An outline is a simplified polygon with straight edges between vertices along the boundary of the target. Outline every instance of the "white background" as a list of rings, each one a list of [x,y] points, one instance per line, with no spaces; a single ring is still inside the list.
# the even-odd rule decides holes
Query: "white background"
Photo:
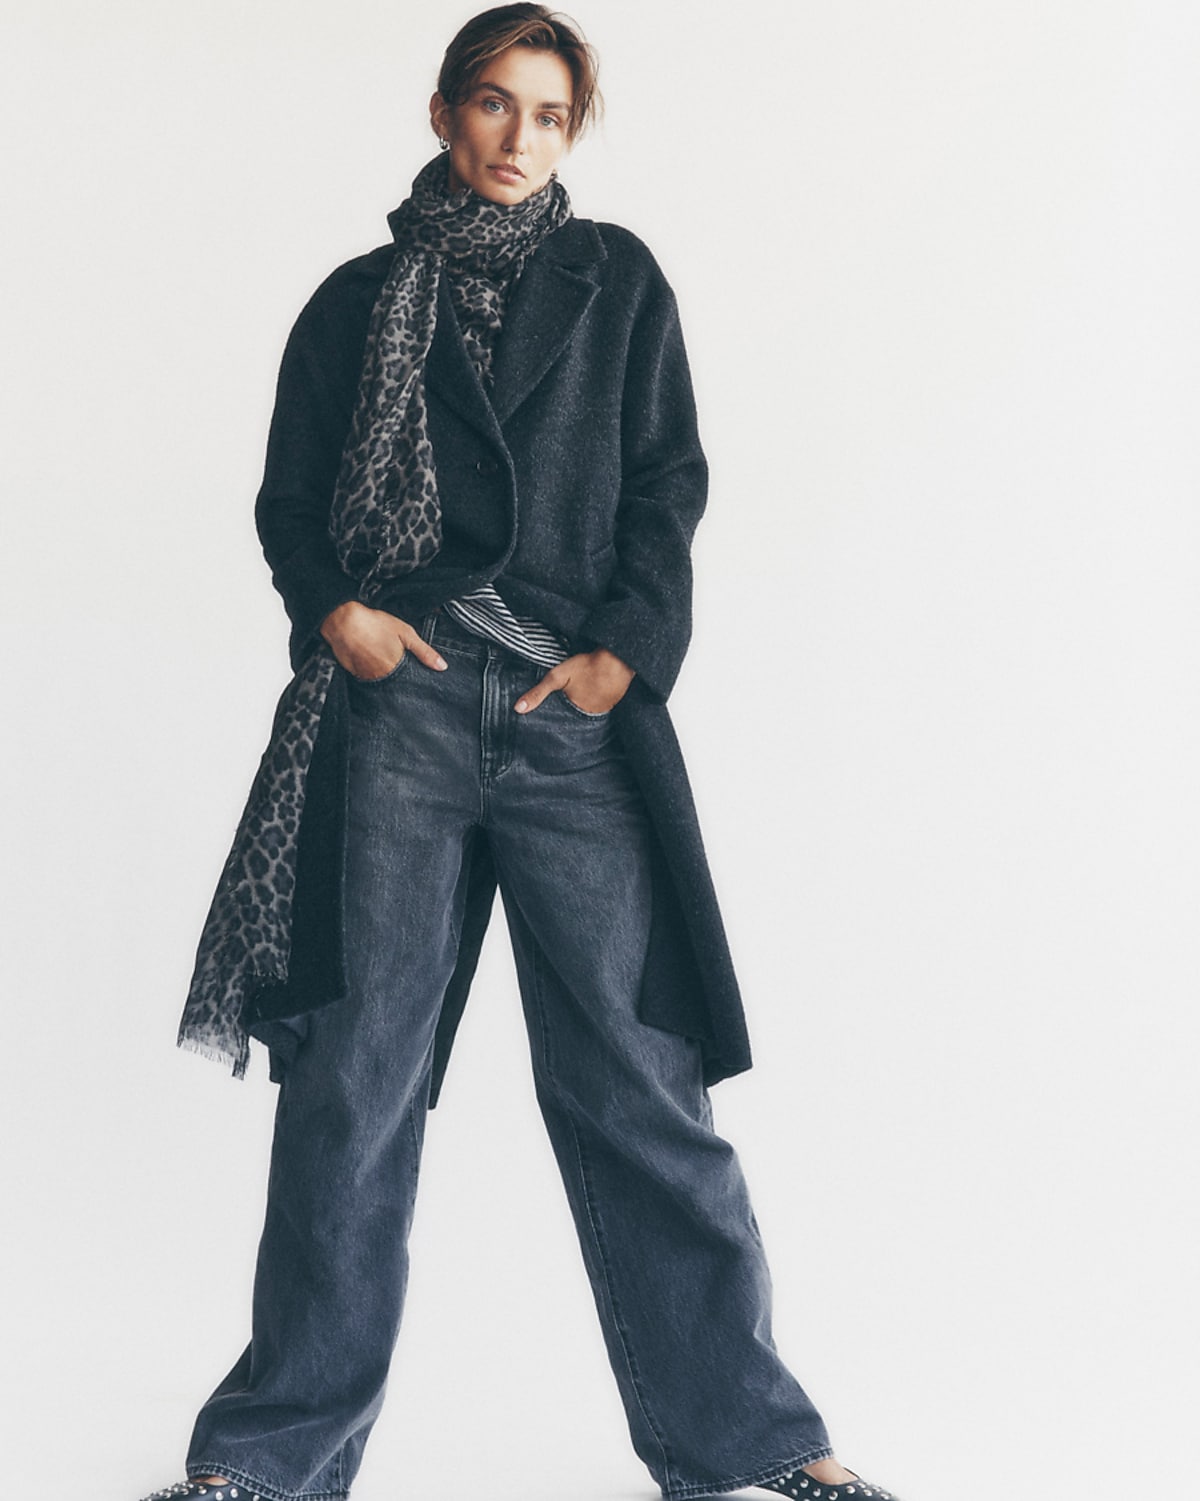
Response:
[[[1200,13],[1184,0],[946,0],[684,6],[653,0],[580,0],[580,19],[601,51],[609,122],[563,172],[579,214],[626,223],[653,245],[681,301],[714,480],[699,540],[695,645],[673,701],[747,999],[759,1066],[715,1091],[718,1127],[739,1145],[774,1268],[779,1345],[825,1413],[843,1459],[911,1501],[999,1501],[1015,1488],[1116,1500],[1175,1481],[1195,1454],[1194,1200],[1200,715],[1197,489]],[[388,238],[384,219],[434,148],[424,111],[444,45],[471,9],[434,0],[209,0],[206,4],[33,0],[6,7],[4,241],[4,1084],[4,1470],[7,1494],[128,1500],[178,1476],[193,1412],[243,1346],[274,1095],[259,1053],[245,1085],[172,1045],[198,933],[286,673],[286,622],[259,555],[251,518],[281,346],[300,305],[332,266]],[[631,1501],[657,1494],[631,1453],[531,1087],[510,959],[497,922],[428,1143],[408,1321],[356,1499],[474,1497]]]

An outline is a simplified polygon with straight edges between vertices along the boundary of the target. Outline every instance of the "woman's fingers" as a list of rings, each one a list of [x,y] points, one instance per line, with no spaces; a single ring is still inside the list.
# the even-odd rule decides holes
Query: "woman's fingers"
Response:
[[[391,640],[386,651],[364,650],[351,650],[335,647],[334,652],[341,665],[353,676],[362,681],[371,681],[390,675],[399,665],[407,653],[397,640]]]
[[[447,664],[409,623],[387,612],[369,608],[355,600],[336,608],[324,621],[321,630],[339,663],[354,676],[366,680],[381,678],[394,671],[409,650],[426,666],[435,670],[444,670]]]
[[[554,691],[565,691],[573,704],[590,714],[607,713],[624,696],[634,675],[634,671],[607,649],[572,656],[556,666],[518,700],[515,706],[517,713],[528,713],[535,709]]]
[[[426,666],[434,670],[441,671],[447,669],[447,663],[437,651],[412,627],[406,625],[400,636],[407,651],[411,653]]]
[[[569,678],[568,666],[575,662],[577,658],[568,658],[550,671],[518,700],[515,706],[516,712],[523,714],[536,709],[549,694],[560,689]]]

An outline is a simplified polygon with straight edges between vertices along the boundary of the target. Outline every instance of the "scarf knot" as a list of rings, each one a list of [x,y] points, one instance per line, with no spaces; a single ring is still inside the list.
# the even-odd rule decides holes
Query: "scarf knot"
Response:
[[[409,197],[387,217],[397,248],[428,254],[443,263],[452,276],[468,272],[502,282],[535,250],[547,234],[570,218],[571,208],[566,190],[556,179],[518,203],[509,205],[486,200],[467,188],[451,192],[449,185],[449,157],[444,152],[427,164],[416,177]]]

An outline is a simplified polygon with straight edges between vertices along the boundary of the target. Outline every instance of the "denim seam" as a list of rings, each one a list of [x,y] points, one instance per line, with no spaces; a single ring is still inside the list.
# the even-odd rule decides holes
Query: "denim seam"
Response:
[[[490,803],[491,784],[495,774],[492,756],[492,704],[495,691],[493,662],[490,655],[481,665],[480,682],[480,694],[481,700],[479,734],[480,767],[479,808],[479,823],[481,827],[487,828]]]
[[[618,1338],[633,1392],[649,1432],[658,1446],[662,1456],[664,1480],[670,1481],[671,1459],[665,1442],[649,1410],[641,1385],[626,1333],[620,1317],[597,1213],[589,1187],[586,1162],[578,1129],[569,1111],[564,1111],[571,1134],[578,1166],[582,1198],[588,1226],[603,1276],[605,1291],[612,1316],[612,1324]],[[547,1082],[556,1083],[551,1065],[548,1029],[543,998],[543,977],[545,957],[539,944],[533,943],[530,965],[533,994],[541,1034],[543,1059]]]
[[[444,642],[438,638],[431,642],[443,657],[453,656],[473,660],[483,655],[468,646],[460,647],[454,644]]]
[[[218,1461],[210,1462],[206,1460],[189,1463],[185,1468],[190,1480],[200,1475],[217,1474],[226,1476],[230,1484],[249,1491],[249,1495],[238,1501],[250,1501],[255,1494],[265,1501],[344,1501],[348,1494],[346,1490],[332,1491],[304,1491],[296,1492],[265,1484],[232,1467]],[[220,1488],[227,1493],[227,1487],[211,1487],[212,1492]]]
[[[669,1482],[671,1471],[671,1460],[665,1441],[648,1407],[619,1308],[613,1285],[598,1214],[589,1185],[589,1177],[580,1135],[574,1119],[568,1114],[568,1120],[576,1152],[584,1205],[603,1276],[614,1328],[618,1336],[633,1390],[644,1420],[662,1455],[664,1479]]]
[[[412,1182],[414,1186],[412,1191],[414,1204],[416,1187],[419,1177],[421,1152],[422,1144],[417,1129],[416,1119],[417,1113],[415,1097],[408,1111],[409,1132],[413,1156],[413,1167]],[[425,1093],[427,1096],[429,1085],[429,1073],[426,1069],[425,1086]],[[409,1213],[413,1207],[410,1203]]]
[[[550,1044],[550,1033],[546,1018],[546,1012],[542,997],[541,968],[544,961],[540,948],[535,942],[531,958],[531,966],[534,994],[542,1046],[543,1064],[547,1081],[551,1083],[558,1084],[554,1074]]]
[[[758,1469],[745,1476],[718,1482],[708,1482],[674,1488],[663,1488],[663,1501],[692,1501],[696,1498],[722,1494],[760,1485],[766,1481],[780,1478],[787,1473],[819,1460],[832,1457],[834,1451],[827,1445],[822,1445],[811,1451],[806,1451],[797,1458]]]
[[[542,997],[541,980],[541,966],[544,961],[540,947],[534,940],[529,943],[529,969],[531,982],[530,1005],[536,1017],[538,1037],[540,1044],[542,1067],[546,1082],[557,1085],[552,1064],[549,1029]],[[524,914],[510,894],[511,890],[503,863],[496,858],[495,867],[498,887],[507,910],[511,900],[519,916],[521,924],[528,929]],[[513,944],[515,958],[517,945],[514,935]],[[530,1031],[530,1041],[532,1049],[533,1037]]]

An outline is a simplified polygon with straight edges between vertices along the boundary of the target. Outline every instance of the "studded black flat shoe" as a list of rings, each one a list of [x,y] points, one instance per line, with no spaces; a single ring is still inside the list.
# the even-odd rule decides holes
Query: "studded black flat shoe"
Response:
[[[207,1501],[262,1501],[261,1497],[250,1488],[234,1483],[215,1485],[208,1481],[186,1480],[156,1491],[145,1497],[141,1501],[197,1501],[200,1497]]]
[[[882,1487],[855,1475],[852,1481],[837,1483],[820,1481],[799,1469],[773,1480],[759,1483],[758,1488],[803,1501],[898,1501],[894,1494]]]

